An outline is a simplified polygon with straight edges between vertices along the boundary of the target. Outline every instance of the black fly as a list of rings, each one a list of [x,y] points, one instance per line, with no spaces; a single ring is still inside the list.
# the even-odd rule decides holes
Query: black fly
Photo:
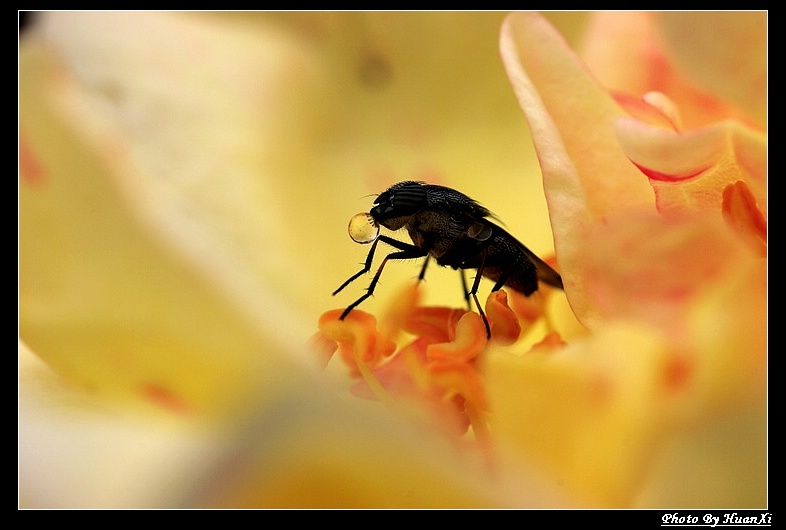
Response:
[[[418,279],[423,279],[429,259],[433,257],[438,264],[462,271],[462,280],[466,301],[472,296],[490,337],[490,326],[476,295],[482,275],[496,282],[491,292],[506,286],[527,296],[537,291],[539,281],[563,289],[563,283],[559,274],[506,231],[486,218],[492,213],[469,197],[451,188],[412,181],[403,181],[392,186],[377,197],[368,215],[375,225],[381,225],[392,231],[406,228],[413,244],[402,242],[385,235],[379,235],[374,240],[362,270],[352,276],[333,292],[333,296],[356,279],[370,270],[377,245],[380,240],[398,250],[385,257],[363,296],[347,307],[339,318],[343,320],[356,306],[372,295],[387,261],[426,257]],[[472,287],[468,291],[463,269],[478,269]]]

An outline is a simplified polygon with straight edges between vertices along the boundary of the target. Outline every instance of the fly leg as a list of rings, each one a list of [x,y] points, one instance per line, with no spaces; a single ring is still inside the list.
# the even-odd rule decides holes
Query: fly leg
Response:
[[[429,256],[427,255],[420,272],[418,278],[419,281],[422,281],[424,279],[427,266],[429,262]]]
[[[360,271],[352,276],[337,288],[332,294],[334,296],[359,277],[366,273],[370,270],[376,248],[380,238],[385,236],[379,236],[373,243],[366,258],[364,266]]]
[[[490,326],[476,294],[479,287],[480,281],[484,267],[485,260],[488,253],[488,248],[483,251],[479,267],[477,269],[477,273],[474,280],[472,288],[469,293],[474,299],[476,306],[485,326],[487,334],[487,339],[491,338]],[[462,275],[463,277],[463,270]]]
[[[468,310],[471,310],[470,293],[467,285],[466,274],[464,269],[459,269],[461,280],[464,298],[467,305]]]
[[[504,286],[507,281],[510,271],[510,267],[504,269],[498,281],[497,281],[492,289],[492,293],[498,291]]]
[[[383,270],[388,260],[398,260],[418,258],[427,256],[427,252],[413,245],[401,242],[387,236],[381,235],[374,243],[368,255],[363,269],[351,277],[334,292],[334,295],[340,291],[347,285],[363,274],[369,271],[373,260],[373,255],[376,248],[377,241],[381,240],[399,250],[400,251],[388,254],[381,263],[367,289],[366,293],[346,308],[339,318],[342,321],[352,310],[369,297],[372,296]],[[425,274],[425,263],[421,273]]]

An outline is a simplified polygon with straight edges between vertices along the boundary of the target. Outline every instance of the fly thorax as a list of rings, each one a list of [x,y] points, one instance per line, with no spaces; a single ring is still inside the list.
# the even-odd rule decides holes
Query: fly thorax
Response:
[[[407,226],[407,231],[414,245],[422,249],[427,249],[430,247],[430,243],[423,232],[420,231],[417,226],[413,223],[409,223]]]
[[[411,218],[411,216],[402,216],[383,220],[385,221],[378,221],[381,225],[390,230],[393,231],[399,230],[405,226]],[[373,209],[372,214],[373,216]]]

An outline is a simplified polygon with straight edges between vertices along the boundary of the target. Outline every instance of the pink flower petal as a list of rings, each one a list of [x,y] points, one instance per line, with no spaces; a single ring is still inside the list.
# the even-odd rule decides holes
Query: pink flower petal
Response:
[[[655,213],[642,214],[629,214],[609,219],[608,223],[598,226],[585,242],[580,251],[586,264],[587,281],[599,312],[608,320],[642,321],[653,325],[665,335],[670,335],[682,340],[686,337],[685,327],[687,315],[701,298],[709,295],[737,276],[739,271],[760,259],[739,238],[735,237],[719,216],[682,216],[664,217]]]
[[[766,117],[766,30],[760,27],[766,24],[766,13],[717,12],[671,13],[636,12],[608,12],[594,13],[579,49],[581,58],[603,85],[613,90],[639,94],[655,91],[668,94],[680,109],[686,128],[700,127],[728,117],[764,124]]]
[[[720,11],[693,13],[688,16],[684,13],[658,13],[658,23],[665,50],[672,59],[675,69],[697,87],[738,106],[760,125],[766,123],[767,109],[767,11]]]
[[[651,92],[640,97],[634,96],[628,93],[621,93],[617,92],[612,94],[616,102],[625,109],[628,114],[652,125],[658,125],[665,128],[678,131],[681,127],[681,118],[679,114],[679,110],[674,103],[669,100],[666,96],[658,92]]]
[[[699,130],[679,133],[652,126],[631,118],[619,118],[616,124],[620,145],[627,155],[649,178],[655,191],[659,211],[666,213],[703,210],[721,211],[723,190],[729,185],[739,181],[745,182],[759,205],[766,206],[766,150],[767,146],[766,137],[733,121],[724,121]]]
[[[509,16],[503,24],[500,44],[502,57],[511,82],[529,124],[541,167],[557,253],[568,299],[576,315],[584,324],[589,325],[597,316],[587,296],[582,264],[576,252],[589,226],[620,209],[637,208],[654,209],[654,199],[651,190],[640,181],[639,173],[620,148],[614,129],[615,120],[625,114],[605,89],[598,84],[557,31],[537,13],[517,13]]]

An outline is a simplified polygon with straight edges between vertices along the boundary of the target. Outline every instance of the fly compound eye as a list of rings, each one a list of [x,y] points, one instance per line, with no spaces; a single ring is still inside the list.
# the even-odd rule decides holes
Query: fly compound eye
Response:
[[[348,227],[348,232],[351,239],[355,242],[361,244],[368,244],[376,240],[379,234],[380,230],[379,226],[371,215],[365,212],[362,212],[355,215],[350,219]]]
[[[403,214],[412,214],[421,210],[426,203],[426,192],[424,188],[420,183],[414,182],[405,182],[393,187],[389,190],[390,194],[390,200],[395,210]]]
[[[385,222],[394,219],[414,215],[421,211],[427,204],[427,197],[425,188],[420,182],[408,181],[406,182],[398,183],[379,195],[375,201],[376,206],[370,210],[371,215],[377,222],[381,222],[390,228]]]

